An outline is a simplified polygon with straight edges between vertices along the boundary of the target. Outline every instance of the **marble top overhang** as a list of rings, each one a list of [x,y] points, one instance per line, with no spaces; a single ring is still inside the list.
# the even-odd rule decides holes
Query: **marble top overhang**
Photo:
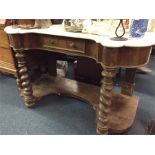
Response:
[[[48,28],[36,29],[29,29],[13,28],[12,26],[8,26],[3,30],[8,34],[23,34],[30,33],[43,34],[59,36],[70,37],[75,38],[92,40],[106,47],[118,48],[119,47],[146,47],[155,45],[155,32],[146,32],[144,37],[140,38],[130,38],[129,36],[127,41],[114,41],[110,39],[111,37],[107,35],[98,35],[82,33],[68,32],[65,31],[63,26],[61,25],[52,25],[52,26]]]

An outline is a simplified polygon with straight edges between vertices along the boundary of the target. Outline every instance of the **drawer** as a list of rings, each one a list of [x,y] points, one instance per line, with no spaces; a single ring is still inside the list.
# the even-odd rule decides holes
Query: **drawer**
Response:
[[[0,60],[6,62],[13,64],[14,64],[13,58],[10,50],[8,50],[10,49],[0,48]]]
[[[58,39],[55,37],[50,37],[44,36],[46,37],[41,37],[41,42],[43,45],[44,46],[54,47],[58,47]]]
[[[9,48],[9,42],[7,34],[2,30],[0,30],[0,47]]]
[[[85,53],[85,40],[77,39],[67,39],[66,42],[66,48],[74,51],[75,49],[76,52]]]
[[[48,48],[59,50],[71,52],[85,53],[85,40],[79,39],[69,38],[65,37],[61,37],[47,36],[42,37],[44,36],[41,37],[41,42],[43,46],[43,47]]]

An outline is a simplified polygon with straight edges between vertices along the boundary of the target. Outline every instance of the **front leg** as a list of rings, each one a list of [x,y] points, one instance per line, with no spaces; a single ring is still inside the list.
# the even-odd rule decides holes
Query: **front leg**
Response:
[[[114,86],[114,78],[116,73],[114,68],[110,68],[104,67],[104,71],[103,69],[102,74],[103,78],[101,87],[100,91],[100,95],[99,104],[97,112],[97,133],[100,134],[108,134],[109,124],[109,115],[111,111],[111,102],[112,94],[112,90]]]
[[[35,99],[33,95],[32,85],[31,84],[29,76],[28,71],[26,64],[25,55],[24,51],[21,49],[19,50],[15,50],[16,53],[15,56],[17,60],[17,63],[19,76],[17,80],[18,81],[20,81],[20,84],[22,89],[25,105],[28,107],[32,107],[35,103]]]

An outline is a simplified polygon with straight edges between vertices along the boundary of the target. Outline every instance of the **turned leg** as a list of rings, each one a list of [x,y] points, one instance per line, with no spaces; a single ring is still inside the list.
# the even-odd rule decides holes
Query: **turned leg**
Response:
[[[14,59],[14,63],[16,70],[17,75],[16,73],[17,78],[16,79],[16,83],[21,94],[22,87],[21,82],[19,76],[20,78],[19,74],[19,70],[17,61],[15,57],[15,53],[13,49],[11,47],[11,53]]]
[[[111,111],[111,102],[112,94],[112,90],[114,86],[114,78],[116,73],[114,68],[110,68],[104,67],[104,71],[103,69],[102,74],[103,78],[101,87],[100,92],[99,106],[97,112],[97,133],[100,134],[108,134],[109,124],[109,119],[108,117]]]
[[[22,95],[22,85],[18,74],[16,81],[16,83],[18,87],[21,97]]]
[[[23,97],[24,97],[24,101],[26,106],[29,107],[33,106],[35,104],[34,102],[35,100],[33,95],[32,86],[29,78],[28,71],[26,64],[25,55],[23,51],[24,50],[15,50],[16,53],[15,56],[17,60],[18,76],[17,80],[17,84],[19,89],[22,89]]]
[[[125,75],[124,80],[122,84],[121,91],[121,93],[125,95],[132,96],[133,92],[134,92],[135,80],[136,68],[127,68],[125,72]]]

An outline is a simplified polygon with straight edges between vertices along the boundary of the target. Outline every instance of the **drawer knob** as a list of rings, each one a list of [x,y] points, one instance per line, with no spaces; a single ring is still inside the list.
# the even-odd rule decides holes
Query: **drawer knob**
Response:
[[[71,42],[73,43],[71,43],[68,45],[72,48],[75,48],[76,47],[75,43]]]

